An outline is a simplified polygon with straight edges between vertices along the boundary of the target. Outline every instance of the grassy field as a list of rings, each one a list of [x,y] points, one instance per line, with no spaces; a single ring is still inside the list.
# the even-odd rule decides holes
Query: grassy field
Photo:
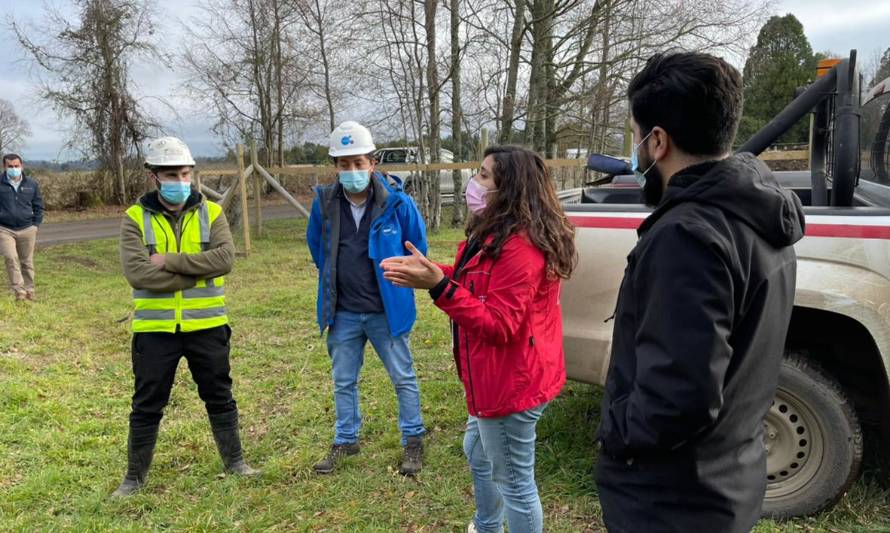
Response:
[[[415,480],[396,473],[401,451],[396,423],[397,402],[385,372],[372,350],[367,355],[361,386],[364,423],[361,454],[351,458],[331,477],[314,476],[310,466],[323,455],[332,438],[333,416],[328,356],[314,320],[315,274],[303,238],[304,221],[269,222],[266,236],[254,242],[254,255],[239,259],[234,273],[226,279],[233,335],[232,366],[247,458],[266,472],[260,480],[224,477],[203,409],[184,363],[180,367],[146,491],[123,502],[108,499],[125,470],[126,423],[132,389],[129,348],[129,290],[119,271],[116,241],[110,240],[54,247],[37,252],[39,302],[25,305],[0,298],[0,531],[109,531],[174,530],[199,531],[358,531],[379,532],[462,531],[474,511],[470,478],[460,446],[466,414],[462,388],[453,371],[447,321],[420,293],[419,321],[412,338],[425,421],[430,430],[425,469]],[[537,473],[549,532],[603,531],[592,473],[595,462],[593,435],[598,415],[599,389],[572,383],[548,410],[539,425]],[[890,524],[890,492],[887,472],[870,460],[864,477],[832,512],[783,524],[762,521],[756,531],[881,531],[881,524]],[[432,256],[448,260],[461,233],[451,230],[431,237]]]

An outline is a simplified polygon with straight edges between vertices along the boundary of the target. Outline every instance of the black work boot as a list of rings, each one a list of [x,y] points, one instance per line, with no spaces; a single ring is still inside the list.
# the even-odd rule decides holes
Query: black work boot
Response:
[[[128,497],[137,491],[145,484],[147,477],[158,435],[158,425],[142,426],[133,427],[131,422],[128,439],[128,468],[124,479],[117,489],[113,492],[112,497]]]
[[[359,453],[360,447],[358,443],[350,443],[348,444],[336,444],[332,445],[326,457],[313,466],[316,473],[321,474],[328,474],[332,473],[339,459],[345,456],[355,455]]]
[[[404,455],[402,463],[399,470],[400,474],[405,475],[414,475],[420,472],[422,468],[423,450],[424,450],[422,436],[407,437],[404,449]]]
[[[226,472],[233,474],[248,476],[255,476],[261,474],[260,470],[251,468],[244,460],[240,441],[238,425],[238,411],[234,410],[229,412],[214,414],[208,414],[214,439],[216,443]]]

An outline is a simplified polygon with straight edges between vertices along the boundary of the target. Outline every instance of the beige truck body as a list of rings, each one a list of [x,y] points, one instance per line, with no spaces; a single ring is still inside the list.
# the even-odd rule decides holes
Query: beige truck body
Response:
[[[795,247],[798,258],[796,296],[776,398],[764,422],[767,457],[767,487],[763,513],[776,518],[810,514],[836,503],[858,477],[862,456],[862,426],[873,425],[890,434],[890,396],[887,377],[890,366],[890,209],[879,207],[866,196],[890,198],[890,188],[869,184],[859,188],[872,194],[857,197],[858,207],[846,208],[806,207],[806,235]],[[574,380],[603,386],[609,367],[614,313],[628,255],[637,241],[636,229],[649,213],[639,205],[566,205],[567,214],[576,227],[576,242],[580,257],[578,268],[564,285],[561,298],[567,375]]]
[[[816,309],[844,315],[862,324],[870,334],[881,356],[885,370],[890,368],[890,239],[890,216],[839,216],[806,214],[807,234],[795,247],[798,258],[798,268],[795,307]],[[562,295],[564,338],[567,372],[572,380],[603,385],[610,360],[613,321],[609,319],[614,311],[627,257],[637,240],[636,228],[646,216],[643,212],[602,212],[569,212],[570,218],[577,228],[576,242],[580,257],[578,269],[564,285]]]

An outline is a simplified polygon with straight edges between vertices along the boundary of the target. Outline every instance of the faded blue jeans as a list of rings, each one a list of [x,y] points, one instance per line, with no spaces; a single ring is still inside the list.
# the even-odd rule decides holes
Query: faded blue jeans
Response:
[[[505,514],[510,533],[541,533],[543,529],[543,512],[534,476],[536,425],[547,404],[545,403],[531,409],[500,418],[485,418],[469,417],[464,440],[464,450],[473,477],[476,511],[473,521],[479,533],[502,533]]]
[[[365,345],[369,340],[380,358],[395,389],[399,406],[399,426],[402,437],[402,446],[406,444],[407,437],[423,435],[426,431],[422,421],[420,409],[420,396],[407,334],[397,337],[391,336],[385,313],[361,314],[337,310],[333,324],[329,330],[327,340],[328,352],[332,359],[332,371],[336,416],[334,444],[357,443],[361,426],[361,416],[359,406],[358,379],[364,360]]]

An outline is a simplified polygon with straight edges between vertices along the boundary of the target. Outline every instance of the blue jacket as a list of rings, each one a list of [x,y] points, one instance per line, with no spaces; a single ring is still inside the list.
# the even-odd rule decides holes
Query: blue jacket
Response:
[[[423,220],[411,197],[402,191],[400,181],[390,175],[389,180],[381,174],[376,172],[372,175],[371,184],[374,188],[370,230],[368,256],[374,262],[377,281],[391,335],[399,336],[410,332],[416,318],[416,311],[413,289],[396,287],[384,279],[378,263],[385,258],[410,254],[404,247],[404,241],[410,241],[425,255],[427,251],[426,229]],[[307,242],[319,275],[317,305],[317,319],[321,332],[333,324],[337,300],[337,261],[340,231],[340,214],[339,199],[344,194],[341,184],[335,184],[317,187],[307,230]]]
[[[44,205],[38,184],[33,178],[23,175],[17,192],[4,171],[0,175],[0,226],[17,231],[27,228],[33,225],[38,226],[43,222]]]

